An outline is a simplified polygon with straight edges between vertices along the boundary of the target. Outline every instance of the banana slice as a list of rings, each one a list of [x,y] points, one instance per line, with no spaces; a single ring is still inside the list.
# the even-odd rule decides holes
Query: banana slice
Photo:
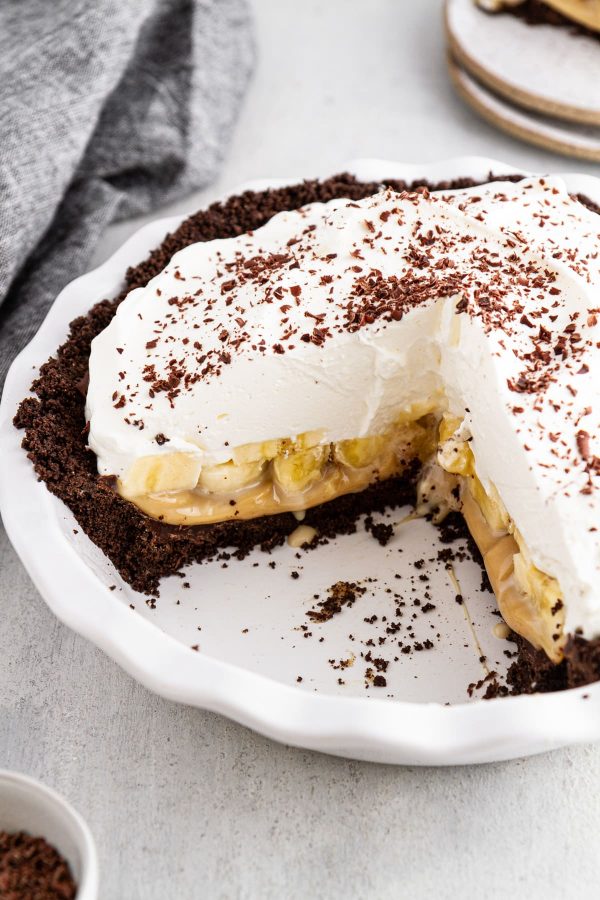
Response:
[[[259,442],[258,442],[237,446],[232,452],[233,461],[236,465],[240,465],[253,462],[261,461],[267,458],[263,450],[263,445]]]
[[[231,461],[215,466],[202,468],[198,482],[198,486],[212,493],[231,493],[235,491],[255,484],[260,481],[266,466],[266,461],[262,459],[251,462],[238,464]]]
[[[119,482],[119,492],[126,498],[171,491],[188,490],[196,486],[201,466],[200,459],[195,455],[182,452],[175,452],[141,457],[132,465],[126,474]]]
[[[273,471],[275,482],[285,493],[290,494],[302,492],[320,478],[322,469],[330,455],[330,445],[324,445],[304,451],[294,452],[276,458],[273,462]]]
[[[462,475],[470,475],[474,473],[474,461],[471,449],[463,434],[461,434],[462,421],[446,414],[439,425],[439,441],[437,459],[442,468],[453,474]]]
[[[342,441],[338,443],[334,446],[334,454],[336,461],[344,465],[354,468],[362,468],[373,464],[383,453],[387,445],[389,445],[389,436],[382,435],[372,437],[360,438]]]
[[[293,450],[301,451],[311,448],[319,444],[323,436],[323,431],[309,431],[299,435],[293,440],[289,438],[281,438],[241,445],[233,450],[233,459],[237,464],[255,461],[260,459],[271,460],[279,456],[287,454]]]

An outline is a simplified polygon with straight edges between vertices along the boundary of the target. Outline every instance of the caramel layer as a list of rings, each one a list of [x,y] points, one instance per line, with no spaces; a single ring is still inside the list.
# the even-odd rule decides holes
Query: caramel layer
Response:
[[[423,461],[432,454],[435,444],[435,423],[427,418],[400,425],[388,435],[317,446],[298,453],[283,454],[260,464],[255,482],[233,491],[212,491],[204,486],[202,473],[197,488],[142,493],[126,497],[150,517],[170,524],[181,525],[212,524],[233,519],[245,520],[285,512],[299,512],[346,494],[362,491],[375,482],[401,474],[415,458]]]
[[[326,502],[344,494],[361,491],[377,480],[383,480],[401,473],[403,466],[393,454],[376,466],[356,469],[329,463],[318,482],[299,493],[284,495],[270,478],[257,485],[238,492],[233,496],[205,493],[193,490],[172,492],[133,498],[133,502],[145,513],[153,518],[172,524],[181,525],[210,524],[235,519],[243,520],[285,512],[298,512]]]
[[[564,616],[562,609],[554,610],[544,599],[524,591],[515,577],[515,559],[520,553],[520,548],[514,536],[506,531],[494,531],[467,487],[462,493],[462,512],[470,532],[482,554],[485,566],[502,616],[511,629],[528,640],[537,649],[542,648],[553,662],[560,662],[564,641],[562,635]]]

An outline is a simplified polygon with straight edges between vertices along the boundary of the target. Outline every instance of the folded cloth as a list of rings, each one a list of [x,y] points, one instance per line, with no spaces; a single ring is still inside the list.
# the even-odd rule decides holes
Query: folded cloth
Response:
[[[0,388],[11,360],[35,332],[48,307],[62,287],[83,270],[103,229],[113,220],[142,213],[185,192],[208,184],[215,176],[226,149],[252,67],[253,45],[250,15],[245,0],[5,0],[0,5]]]

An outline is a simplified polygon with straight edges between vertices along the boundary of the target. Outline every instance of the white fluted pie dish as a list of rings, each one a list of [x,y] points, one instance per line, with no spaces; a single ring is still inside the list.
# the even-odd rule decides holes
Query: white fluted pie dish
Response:
[[[158,220],[140,229],[104,265],[71,283],[58,297],[39,332],[10,368],[0,410],[0,504],[7,533],[39,590],[59,618],[99,646],[146,686],[166,697],[217,711],[273,738],[300,746],[352,757],[392,763],[451,764],[506,759],[600,737],[600,685],[552,694],[481,700],[482,690],[466,691],[492,668],[501,674],[509,664],[510,645],[499,636],[492,598],[480,590],[480,570],[467,559],[456,561],[454,573],[467,603],[455,604],[456,584],[435,561],[441,547],[436,530],[425,521],[402,521],[410,510],[396,510],[383,519],[394,527],[394,538],[383,548],[364,528],[307,554],[285,545],[269,556],[256,551],[243,561],[220,560],[186,569],[186,579],[168,578],[155,605],[123,583],[104,555],[82,534],[69,510],[40,484],[20,444],[22,437],[11,421],[37,370],[67,336],[68,323],[98,301],[120,292],[125,270],[145,257],[182,219],[177,217]],[[464,158],[431,165],[412,165],[366,160],[338,167],[364,180],[423,178],[435,182],[461,176],[483,179],[489,174],[515,173],[515,167],[480,158]],[[392,655],[390,642],[381,645],[395,592],[407,590],[411,600],[422,590],[415,571],[423,557],[427,560],[428,591],[436,608],[427,616],[414,614],[415,641],[423,645],[432,637],[435,645],[430,651]],[[359,582],[366,592],[331,620],[320,623],[307,615],[331,585],[340,580]],[[600,180],[588,176],[564,175],[568,188],[600,203]],[[377,687],[365,674],[377,646],[388,661],[384,687]],[[301,178],[255,182],[239,188],[257,190],[298,182]]]

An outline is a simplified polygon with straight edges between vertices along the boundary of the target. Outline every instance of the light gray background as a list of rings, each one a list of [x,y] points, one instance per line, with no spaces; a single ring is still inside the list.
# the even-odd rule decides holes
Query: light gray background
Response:
[[[600,877],[599,747],[585,747],[505,764],[449,769],[390,768],[341,760],[276,745],[220,717],[158,699],[139,686],[99,652],[53,619],[0,531],[0,765],[33,774],[67,795],[87,818],[100,848],[102,900],[299,897],[584,898],[598,897]],[[244,180],[264,175],[306,175],[330,171],[352,156],[376,156],[415,162],[474,152],[540,170],[576,169],[598,173],[598,168],[560,159],[509,139],[482,122],[454,97],[445,73],[440,1],[434,0],[254,0],[260,60],[220,184],[168,209],[190,211]],[[140,222],[113,227],[98,248],[95,263],[103,260]]]

